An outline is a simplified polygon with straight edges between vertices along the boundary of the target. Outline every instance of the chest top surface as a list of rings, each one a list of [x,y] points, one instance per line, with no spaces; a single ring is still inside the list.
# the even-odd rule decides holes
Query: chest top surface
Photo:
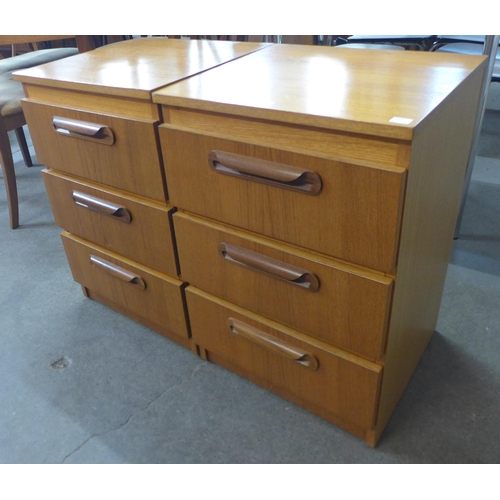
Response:
[[[414,128],[468,77],[486,63],[486,57],[451,54],[410,51],[369,50],[291,45],[274,45],[240,59],[156,91],[152,97],[155,103],[200,109],[244,116],[406,139],[412,138]]]
[[[109,45],[89,52],[17,72],[15,76],[16,80],[45,86],[150,100],[152,91],[268,46],[269,44],[201,40],[197,41],[159,38],[141,38]]]

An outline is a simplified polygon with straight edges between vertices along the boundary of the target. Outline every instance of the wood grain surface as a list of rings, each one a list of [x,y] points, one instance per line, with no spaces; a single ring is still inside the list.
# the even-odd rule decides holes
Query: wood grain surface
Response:
[[[304,401],[306,409],[308,404],[319,405],[337,416],[365,429],[371,429],[373,425],[378,394],[378,389],[382,368],[377,365],[352,356],[346,357],[342,352],[329,348],[324,344],[311,342],[305,337],[281,326],[242,309],[203,293],[193,287],[187,287],[186,293],[194,342],[207,350],[209,359],[215,359],[224,366],[225,359],[234,367],[237,374],[240,369],[251,374],[267,388],[293,400],[294,395]],[[310,353],[318,359],[319,368],[313,371],[233,333],[228,329],[227,322],[228,318],[234,318],[259,330]]]
[[[401,139],[411,139],[414,131],[426,116],[473,71],[484,57],[411,51],[361,50],[344,50],[328,47],[278,44],[238,60],[154,92],[154,101],[162,104],[284,122]]]
[[[366,272],[364,276],[356,269],[339,269],[333,261],[285,246],[269,245],[266,240],[178,212],[174,216],[174,222],[182,279],[198,288],[291,327],[330,344],[375,360],[381,357],[384,346],[392,287],[392,280]],[[218,248],[221,243],[234,245],[242,249],[251,251],[264,258],[276,259],[284,265],[296,266],[315,275],[320,283],[319,290],[314,292],[271,274],[261,272],[255,267],[241,265],[223,257]]]
[[[56,62],[16,72],[15,79],[19,81],[57,88],[77,90],[84,92],[92,91],[101,94],[150,100],[152,91],[174,82],[255,51],[265,48],[268,44],[200,40],[194,41],[157,38],[144,39],[140,38],[109,45],[92,51],[77,55],[60,64]]]
[[[125,310],[147,319],[152,323],[167,329],[173,333],[186,339],[189,337],[184,310],[182,282],[109,251],[67,232],[63,232],[61,236],[74,280],[83,286],[96,293],[119,305]],[[138,276],[145,282],[146,288],[142,290],[131,284],[117,278],[92,265],[90,259],[92,255],[96,256],[122,269]]]
[[[156,122],[148,120],[137,120],[120,118],[103,114],[89,113],[57,106],[50,106],[28,100],[23,100],[23,109],[32,132],[33,142],[39,161],[48,167],[126,191],[142,195],[158,201],[165,201],[165,185],[158,151],[159,147],[156,136]],[[53,119],[56,116],[108,126],[114,132],[115,142],[111,145],[101,144],[57,133],[53,125]]]
[[[159,130],[171,204],[185,210],[323,253],[341,259],[384,272],[394,272],[406,170],[401,168],[385,169],[368,167],[296,154],[291,152],[199,134],[178,131],[163,124]],[[219,150],[274,162],[305,168],[319,174],[324,184],[320,195],[311,196],[281,188],[221,174],[211,169],[207,158],[212,150]]]
[[[67,231],[93,242],[111,251],[116,252],[139,263],[172,276],[177,276],[176,252],[173,242],[170,218],[173,208],[144,198],[135,197],[112,189],[104,189],[101,185],[62,175],[53,170],[44,170],[42,174],[56,224]],[[126,223],[117,218],[78,205],[72,195],[73,191],[90,195],[106,202],[117,204],[130,212],[131,221]]]

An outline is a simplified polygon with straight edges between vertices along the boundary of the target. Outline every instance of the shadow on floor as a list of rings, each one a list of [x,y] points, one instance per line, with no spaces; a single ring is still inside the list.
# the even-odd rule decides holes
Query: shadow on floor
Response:
[[[486,364],[473,357],[456,342],[436,332],[433,337],[419,365],[379,443],[378,450],[392,456],[396,462],[425,463],[500,463],[500,429],[497,423],[500,410],[500,382],[498,373],[492,373]],[[470,341],[474,342],[477,332],[470,331]]]
[[[477,154],[480,156],[498,159],[500,159],[500,110],[492,109],[486,109],[483,121],[480,138],[479,140]]]
[[[500,184],[472,180],[470,186],[459,236],[455,242],[450,263],[469,268],[485,273],[500,276]]]

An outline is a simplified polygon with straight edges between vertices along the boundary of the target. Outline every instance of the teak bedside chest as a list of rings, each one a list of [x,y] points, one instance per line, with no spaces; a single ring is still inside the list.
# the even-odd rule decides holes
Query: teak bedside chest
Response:
[[[206,41],[193,42],[161,39],[138,39],[100,48],[73,58],[64,65],[45,65],[22,72],[17,77],[24,82],[26,96],[23,106],[39,161],[48,167],[43,173],[56,224],[64,229],[62,238],[74,278],[83,286],[85,294],[114,308],[188,348],[192,345],[187,325],[183,284],[180,280],[171,219],[174,208],[169,202],[162,161],[159,149],[158,126],[162,121],[160,108],[152,102],[152,91],[267,46],[261,44],[221,43]]]
[[[89,296],[111,306],[211,360],[263,386],[359,436],[374,447],[435,329],[479,98],[486,58],[437,53],[359,50],[340,48],[242,44],[225,45],[217,62],[199,66],[207,44],[147,39],[138,44],[127,42],[18,74],[26,89],[25,111],[39,160],[50,168],[43,173],[57,224],[64,228],[63,238],[73,275]],[[173,56],[173,42],[181,44]]]

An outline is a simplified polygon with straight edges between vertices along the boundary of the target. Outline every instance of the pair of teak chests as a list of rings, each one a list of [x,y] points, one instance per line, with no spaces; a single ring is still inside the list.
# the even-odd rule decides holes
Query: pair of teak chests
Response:
[[[485,58],[450,54],[163,39],[156,38],[127,41],[17,73],[26,91],[23,107],[39,161],[46,166],[43,177],[74,279],[81,284],[86,295],[119,311],[208,359],[249,379],[357,435],[375,445],[435,329],[485,69]]]

